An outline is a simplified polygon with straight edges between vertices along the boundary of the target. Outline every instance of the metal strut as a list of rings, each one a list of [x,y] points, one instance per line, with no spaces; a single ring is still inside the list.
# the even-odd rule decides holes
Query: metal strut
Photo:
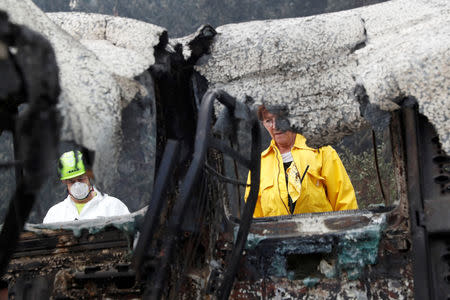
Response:
[[[197,125],[193,158],[190,166],[185,176],[180,189],[180,196],[175,203],[168,225],[168,234],[163,244],[160,260],[157,268],[159,277],[152,281],[152,287],[149,291],[149,293],[144,295],[144,299],[160,299],[166,282],[169,270],[174,254],[174,250],[180,234],[184,213],[187,207],[189,207],[193,192],[196,187],[196,184],[205,166],[206,156],[208,148],[218,148],[225,154],[232,156],[239,162],[250,167],[251,175],[251,183],[250,193],[245,207],[243,216],[235,245],[231,254],[227,259],[228,265],[223,282],[218,291],[221,299],[226,299],[230,293],[247,237],[257,199],[259,188],[261,140],[259,126],[258,122],[255,118],[250,121],[252,128],[252,137],[251,160],[249,161],[235,151],[221,146],[213,138],[211,132],[213,105],[214,101],[217,100],[227,107],[232,113],[235,108],[236,100],[224,91],[219,90],[207,91],[202,100]]]
[[[16,172],[16,189],[13,197],[11,198],[3,226],[0,232],[0,277],[4,274],[17,244],[25,223],[30,213],[37,194],[46,179],[53,171],[53,162],[57,157],[60,127],[57,106],[60,89],[58,77],[59,72],[53,50],[49,41],[27,28],[10,23],[5,13],[0,13],[0,22],[6,22],[8,30],[0,32],[0,41],[5,42],[6,46],[18,48],[17,54],[8,56],[13,62],[14,68],[7,69],[7,74],[18,73],[18,90],[6,92],[7,97],[0,100],[10,103],[9,113],[1,112],[0,117],[7,117],[0,122],[0,134],[3,129],[13,132],[14,146],[14,161],[1,163],[0,167],[14,167]],[[28,107],[19,113],[17,106],[26,102]],[[17,102],[12,95],[22,98]],[[44,73],[46,78],[41,78]]]
[[[220,286],[217,295],[218,299],[228,299],[230,293],[234,283],[234,281],[247,238],[253,216],[259,190],[260,176],[260,159],[261,139],[259,127],[257,120],[252,121],[252,133],[251,166],[250,170],[251,172],[251,185],[250,190],[241,220],[237,238],[230,256],[227,257],[227,268],[221,285]]]
[[[151,199],[145,216],[142,232],[134,251],[133,260],[134,268],[137,272],[138,281],[144,268],[143,263],[147,254],[146,250],[149,248],[155,232],[159,223],[161,212],[164,205],[166,191],[169,185],[170,178],[173,174],[178,157],[180,145],[179,141],[169,139],[166,144],[161,162],[154,186]]]

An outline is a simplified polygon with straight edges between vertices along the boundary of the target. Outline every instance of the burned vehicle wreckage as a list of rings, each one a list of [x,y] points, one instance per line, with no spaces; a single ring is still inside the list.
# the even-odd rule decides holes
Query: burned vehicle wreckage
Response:
[[[450,4],[445,1],[393,1],[346,11],[308,17],[230,24],[215,28],[205,25],[189,36],[171,40],[166,29],[131,19],[95,14],[73,13],[43,13],[30,1],[7,0],[0,3],[0,69],[4,79],[0,91],[2,161],[0,167],[12,178],[2,175],[2,185],[14,186],[8,199],[1,199],[3,224],[0,235],[1,289],[15,299],[85,299],[90,298],[207,299],[450,299],[450,132],[449,128],[450,36]],[[260,218],[252,219],[259,187],[260,155],[267,142],[254,110],[263,103],[270,109],[283,111],[292,129],[305,135],[311,148],[333,143],[340,150],[359,200],[359,210]],[[54,190],[55,162],[64,146],[82,150],[96,177],[96,186],[127,201],[131,214],[121,217],[35,225],[58,196]],[[247,201],[242,200],[249,170],[253,179]],[[370,166],[371,171],[364,174],[358,166]]]

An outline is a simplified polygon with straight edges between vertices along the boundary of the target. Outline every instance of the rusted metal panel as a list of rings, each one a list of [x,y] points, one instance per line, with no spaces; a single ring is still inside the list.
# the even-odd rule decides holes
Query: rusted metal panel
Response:
[[[253,284],[242,282],[236,284],[231,297],[233,299],[316,299],[320,300],[331,299],[413,299],[412,290],[407,280],[403,279],[381,279],[366,281],[339,281],[326,279],[320,281],[316,284],[309,284],[308,281],[296,281],[288,280],[275,282],[268,280],[262,280]]]
[[[39,278],[44,278],[51,283],[49,287],[52,297],[62,296],[72,299],[85,299],[100,295],[106,295],[113,298],[126,296],[139,295],[141,290],[135,281],[134,272],[129,269],[131,245],[129,235],[119,230],[110,228],[92,235],[84,232],[77,238],[72,231],[62,230],[43,230],[39,232],[25,232],[21,237],[18,248],[9,265],[8,270],[3,279],[9,282],[10,294],[14,295],[21,282],[26,281],[30,284]]]

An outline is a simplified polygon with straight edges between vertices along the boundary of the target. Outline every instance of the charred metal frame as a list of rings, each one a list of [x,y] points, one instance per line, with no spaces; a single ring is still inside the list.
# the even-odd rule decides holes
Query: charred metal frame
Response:
[[[259,188],[261,140],[258,122],[255,118],[250,121],[252,128],[252,141],[251,160],[245,158],[221,140],[213,137],[211,132],[213,104],[216,99],[232,114],[236,106],[236,100],[221,90],[207,91],[203,98],[198,112],[192,103],[182,101],[189,88],[186,78],[191,78],[193,68],[187,68],[182,77],[185,88],[176,102],[169,102],[175,110],[186,107],[193,111],[194,117],[185,129],[182,121],[171,127],[170,120],[166,119],[166,132],[159,136],[167,139],[159,166],[151,200],[133,258],[134,271],[125,258],[129,243],[119,230],[106,231],[96,234],[96,238],[114,234],[106,243],[94,245],[87,238],[75,239],[70,231],[62,234],[71,236],[70,243],[64,235],[46,237],[43,246],[32,248],[33,243],[42,243],[42,236],[34,237],[15,250],[17,240],[29,213],[40,184],[33,182],[31,178],[45,178],[45,172],[52,171],[46,163],[52,158],[59,138],[56,117],[56,103],[59,90],[56,64],[49,43],[38,34],[13,25],[9,25],[14,31],[14,35],[0,35],[0,41],[12,45],[24,43],[37,55],[43,55],[42,64],[51,67],[42,71],[49,75],[46,87],[29,85],[42,82],[34,78],[27,79],[24,75],[43,76],[33,73],[18,57],[13,66],[20,82],[21,96],[28,101],[29,109],[26,114],[18,115],[17,107],[9,113],[0,112],[0,124],[2,129],[14,131],[16,161],[1,163],[0,167],[16,167],[18,180],[16,193],[11,201],[6,221],[0,235],[0,270],[2,274],[14,250],[18,264],[13,264],[13,273],[20,273],[17,269],[38,268],[34,266],[23,266],[19,260],[29,255],[45,255],[58,244],[60,248],[76,245],[70,251],[98,250],[93,256],[100,256],[105,262],[105,255],[100,253],[103,249],[114,248],[111,252],[121,252],[120,264],[113,254],[108,260],[118,268],[102,270],[94,259],[81,271],[74,272],[72,279],[82,284],[91,280],[105,281],[111,278],[129,281],[148,279],[146,298],[159,299],[168,285],[168,275],[182,231],[182,224],[185,208],[190,205],[194,188],[206,167],[207,149],[215,148],[251,170],[251,185],[250,192],[241,220],[237,222],[231,221],[232,225],[239,228],[234,244],[221,250],[227,255],[225,263],[227,269],[223,272],[212,269],[210,279],[215,276],[215,287],[209,291],[219,299],[228,299],[234,283],[249,233],[267,237],[266,241],[252,250],[258,252],[266,245],[265,251],[272,251],[275,246],[296,234],[297,243],[304,248],[298,254],[308,254],[318,250],[328,254],[339,234],[318,234],[308,237],[296,227],[295,217],[282,217],[251,222]],[[449,274],[450,254],[449,181],[450,159],[439,149],[438,140],[426,119],[418,114],[416,105],[406,105],[394,120],[401,129],[403,140],[392,144],[404,151],[394,160],[406,163],[406,186],[399,206],[390,212],[362,212],[351,215],[345,214],[322,215],[326,229],[344,232],[352,228],[370,224],[370,213],[386,215],[387,227],[378,248],[381,258],[369,275],[377,279],[390,272],[394,261],[397,269],[408,270],[410,255],[414,257],[414,286],[416,299],[444,299],[450,297]],[[184,162],[191,161],[169,219],[168,236],[163,241],[161,254],[154,262],[148,253],[157,230],[167,193],[174,190],[170,185],[171,177],[178,177],[176,164],[180,162],[182,143],[196,144],[183,155]],[[175,80],[170,81],[165,69],[158,70],[152,69],[152,73],[160,82],[159,93],[171,95],[168,91]],[[190,65],[206,50],[202,49],[189,63],[181,63],[181,56],[170,56],[175,59],[171,65]],[[203,37],[207,45],[215,34],[213,29],[204,27]],[[161,56],[158,60],[163,66],[166,40],[156,52]],[[198,113],[195,143],[190,132]],[[232,234],[222,232],[223,241],[233,241]],[[58,258],[57,249],[46,258]],[[339,285],[329,281],[322,289]],[[0,27],[5,23],[5,16],[0,14]],[[44,163],[43,168],[35,168],[36,161]],[[298,295],[307,295],[308,291],[304,288]],[[43,261],[39,268],[50,269]],[[39,88],[45,88],[46,93],[38,94]],[[74,254],[66,251],[64,259]],[[41,139],[50,142],[42,147]],[[149,268],[154,270],[149,279]],[[13,36],[19,36],[20,41],[14,40]],[[42,131],[31,131],[35,127]],[[27,51],[24,56],[32,57]],[[142,291],[136,288],[136,294]],[[160,70],[160,76],[155,76]]]
[[[12,130],[14,143],[14,156],[15,162],[9,165],[15,167],[16,177],[16,191],[10,202],[8,210],[0,236],[0,275],[3,275],[16,246],[21,232],[32,208],[36,195],[45,179],[52,170],[52,162],[55,158],[59,139],[59,130],[58,113],[56,107],[60,90],[58,78],[58,70],[54,53],[50,43],[44,37],[24,27],[9,23],[7,15],[0,11],[0,25],[2,29],[0,33],[0,42],[4,43],[9,47],[17,47],[15,55],[8,50],[7,64],[8,68],[1,70],[6,73],[4,77],[16,82],[9,82],[10,85],[6,91],[2,91],[0,107],[3,115],[9,115],[8,120],[0,129]],[[19,112],[18,105],[26,103],[27,107]],[[15,124],[10,124],[13,120]]]
[[[402,114],[406,156],[408,196],[410,208],[411,234],[414,263],[413,262],[414,278],[414,293],[416,299],[450,299],[450,220],[449,216],[450,206],[450,158],[440,149],[439,140],[432,126],[425,117],[420,115],[417,111],[417,104],[409,103],[403,110]]]
[[[147,254],[157,228],[161,213],[164,206],[165,197],[170,181],[170,177],[173,174],[178,157],[179,151],[179,141],[169,139],[165,147],[163,155],[153,189],[152,195],[145,217],[141,235],[136,246],[133,257],[133,263],[134,267],[137,271],[137,279],[139,280],[141,276],[141,272],[145,272],[146,265],[144,265],[145,260],[148,259]]]
[[[384,218],[385,222],[380,238],[380,243],[375,252],[379,256],[376,262],[369,263],[374,265],[369,268],[361,269],[362,278],[358,282],[366,287],[369,298],[376,291],[380,291],[381,299],[389,299],[393,297],[412,296],[412,286],[411,257],[408,202],[405,179],[405,157],[402,152],[404,148],[401,134],[404,130],[401,123],[400,113],[396,112],[392,114],[391,133],[395,169],[400,201],[398,206],[394,208],[376,209],[347,212],[320,213],[311,215],[305,214],[301,216],[286,216],[258,219],[253,222],[250,232],[249,243],[246,247],[246,253],[240,269],[241,275],[233,290],[231,297],[235,299],[258,297],[274,297],[269,291],[278,288],[286,292],[286,296],[301,299],[307,299],[311,290],[301,281],[296,283],[300,287],[294,288],[290,283],[286,276],[278,278],[260,276],[265,273],[263,265],[267,266],[272,264],[272,258],[274,254],[280,255],[279,251],[285,251],[283,255],[289,254],[308,255],[315,253],[329,253],[335,255],[336,248],[340,247],[342,239],[355,228],[361,228],[363,235],[358,238],[363,244],[369,231],[364,232],[366,225],[370,225],[372,216],[374,220]],[[341,274],[337,278],[324,280],[314,291],[314,295],[321,295],[325,298],[335,298],[337,293],[348,281]],[[409,283],[408,287],[402,290],[390,289],[383,283],[384,278],[392,278],[392,272],[399,274]],[[326,230],[320,231],[301,230],[303,224],[315,216],[323,220]],[[225,246],[222,251],[226,252],[231,251]],[[233,238],[223,236],[227,242]],[[220,278],[220,269],[219,273],[214,275]]]
[[[235,110],[236,100],[225,92],[220,90],[207,91],[202,100],[198,119],[194,151],[192,161],[180,188],[180,198],[176,200],[169,220],[168,235],[165,239],[162,248],[162,255],[156,267],[158,273],[156,279],[152,281],[152,286],[145,297],[149,299],[160,299],[166,282],[175,247],[179,239],[184,211],[189,206],[194,188],[205,165],[207,150],[211,147],[229,155],[250,169],[251,173],[251,183],[250,193],[244,211],[235,245],[228,259],[228,268],[224,276],[218,295],[220,299],[228,299],[239,264],[239,259],[242,254],[247,237],[256,203],[259,188],[261,140],[258,121],[254,118],[250,121],[252,128],[252,136],[251,159],[249,160],[227,146],[220,140],[213,137],[211,130],[214,100],[219,100],[232,114]],[[161,201],[164,187],[167,183],[176,155],[176,145],[171,142],[166,146],[168,150],[164,155],[156,183],[154,195],[157,196],[151,200],[156,202],[155,212],[149,210],[143,234],[138,243],[138,248],[135,253],[134,262],[136,266],[142,265],[147,248],[150,243],[158,223],[159,212],[162,205]]]

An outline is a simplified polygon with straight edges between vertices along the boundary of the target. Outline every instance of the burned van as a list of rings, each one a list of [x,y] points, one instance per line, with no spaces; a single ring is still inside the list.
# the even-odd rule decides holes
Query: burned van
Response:
[[[448,4],[444,1],[424,2],[394,1],[340,12],[289,19],[257,21],[213,27],[206,24],[189,36],[172,40],[164,28],[132,19],[88,13],[43,13],[30,1],[6,1],[0,8],[7,12],[0,15],[0,66],[8,84],[1,86],[1,219],[1,294],[14,299],[46,298],[63,299],[111,298],[190,299],[445,299],[450,296],[449,273],[449,180],[448,81]],[[289,130],[303,135],[313,150],[332,144],[346,169],[356,195],[359,209],[252,218],[261,188],[261,153],[271,142],[255,112],[262,104],[271,111],[282,112]],[[80,151],[93,175],[92,183],[99,191],[121,199],[131,213],[113,217],[42,224],[46,211],[69,194],[57,173],[59,155],[70,150]]]

